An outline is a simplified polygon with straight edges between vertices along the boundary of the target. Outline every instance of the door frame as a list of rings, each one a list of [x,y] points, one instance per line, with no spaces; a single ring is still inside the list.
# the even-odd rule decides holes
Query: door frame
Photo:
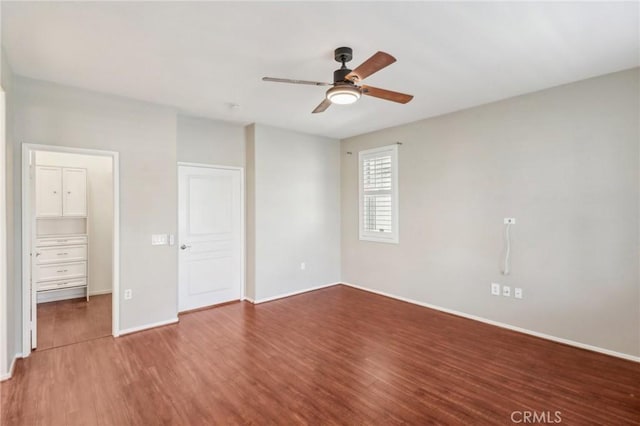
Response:
[[[245,168],[241,167],[188,162],[177,162],[176,175],[176,179],[178,180],[180,166],[228,170],[236,170],[240,172],[240,223],[240,282],[241,290],[240,301],[246,300],[246,276],[245,272],[246,264],[246,245],[245,198]],[[180,269],[179,253],[176,259],[177,263],[178,279],[176,289],[176,311],[179,312],[179,298],[180,284],[179,280],[180,274],[179,267]],[[180,219],[179,215],[180,211],[179,201],[176,205],[178,222]],[[178,232],[176,241],[180,241],[180,236],[179,234],[180,228],[178,223]],[[178,190],[180,190],[180,182],[177,181]]]
[[[22,337],[23,357],[28,357],[32,351],[31,344],[31,312],[32,295],[30,290],[31,270],[31,262],[29,250],[32,236],[32,228],[35,222],[35,212],[32,205],[30,177],[31,155],[32,151],[43,151],[108,157],[112,159],[113,203],[113,250],[112,257],[113,261],[112,270],[112,335],[117,338],[120,333],[120,224],[119,153],[114,151],[99,150],[50,145],[22,143],[22,150],[22,242],[22,292],[23,296]]]

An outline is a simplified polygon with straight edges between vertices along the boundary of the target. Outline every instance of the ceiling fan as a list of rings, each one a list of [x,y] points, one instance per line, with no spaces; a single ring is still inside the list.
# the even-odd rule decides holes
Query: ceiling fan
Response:
[[[334,72],[333,83],[267,77],[263,77],[262,81],[320,86],[332,86],[326,93],[326,98],[311,112],[318,113],[325,111],[332,103],[339,104],[350,104],[356,102],[364,94],[382,99],[405,104],[412,100],[414,96],[360,84],[359,83],[367,77],[394,63],[396,59],[387,53],[379,51],[353,70],[347,68],[346,63],[352,60],[353,54],[352,49],[348,47],[341,47],[334,50],[334,59],[342,64],[341,68]]]

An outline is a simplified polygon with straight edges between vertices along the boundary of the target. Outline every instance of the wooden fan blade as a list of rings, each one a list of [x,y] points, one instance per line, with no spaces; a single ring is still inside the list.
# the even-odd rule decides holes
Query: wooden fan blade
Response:
[[[267,77],[263,77],[262,80],[265,81],[282,83],[301,84],[305,85],[322,86],[331,86],[333,83],[328,83],[312,81],[303,80],[299,80],[280,78]]]
[[[395,58],[387,53],[379,51],[352,71],[346,76],[346,79],[351,80],[356,79],[360,81],[397,61]]]
[[[399,103],[405,104],[413,99],[413,95],[410,95],[369,86],[364,85],[362,86],[363,94]]]
[[[312,112],[313,113],[318,113],[323,112],[331,105],[331,101],[325,98]]]

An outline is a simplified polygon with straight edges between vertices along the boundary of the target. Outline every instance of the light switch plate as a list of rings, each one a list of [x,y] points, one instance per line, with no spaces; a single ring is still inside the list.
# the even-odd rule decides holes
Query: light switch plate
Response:
[[[502,289],[502,295],[506,297],[510,297],[511,295],[511,288],[512,287],[504,285]]]
[[[523,292],[522,288],[515,288],[514,293],[514,297],[517,299],[522,299],[523,297]]]
[[[151,244],[154,245],[167,245],[168,243],[168,235],[166,234],[153,234],[151,240]]]

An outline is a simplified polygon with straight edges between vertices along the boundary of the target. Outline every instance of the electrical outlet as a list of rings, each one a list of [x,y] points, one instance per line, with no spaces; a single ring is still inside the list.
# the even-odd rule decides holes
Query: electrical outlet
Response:
[[[304,262],[303,261],[300,265],[300,270],[306,270],[306,263]]]
[[[132,299],[132,290],[130,289],[126,289],[124,292],[124,298],[125,300],[129,300]]]
[[[511,288],[512,287],[504,285],[502,289],[502,295],[506,297],[510,297],[511,293]]]
[[[500,294],[501,285],[497,283],[492,283],[491,286],[491,294],[495,296],[499,296]]]
[[[522,288],[515,288],[514,291],[514,297],[517,299],[522,299],[523,297],[523,292]]]
[[[504,218],[504,224],[515,224],[516,222],[515,218]]]

